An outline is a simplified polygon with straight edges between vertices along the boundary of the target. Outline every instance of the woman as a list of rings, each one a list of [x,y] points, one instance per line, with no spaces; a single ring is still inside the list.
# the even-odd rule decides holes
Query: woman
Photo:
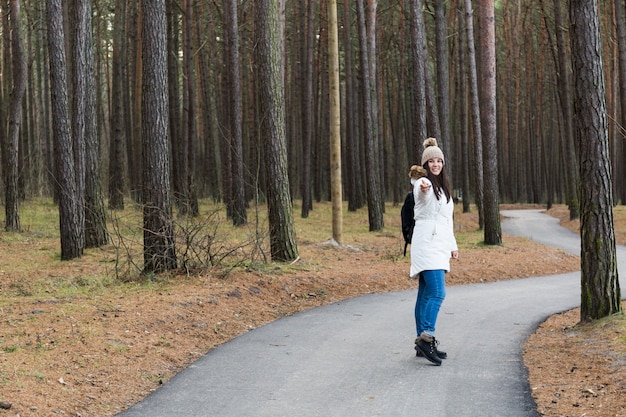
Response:
[[[415,224],[411,244],[411,257],[410,278],[419,278],[419,287],[414,311],[417,335],[415,346],[418,356],[423,356],[436,365],[441,365],[443,358],[447,357],[446,353],[437,349],[438,342],[435,338],[435,327],[439,311],[446,294],[445,285],[445,273],[450,271],[450,258],[458,259],[458,250],[453,228],[453,217],[454,205],[449,184],[444,167],[445,159],[442,151],[437,145],[436,138],[429,138],[423,143],[422,165],[427,171],[426,177],[420,178],[411,177],[415,201],[414,214]]]

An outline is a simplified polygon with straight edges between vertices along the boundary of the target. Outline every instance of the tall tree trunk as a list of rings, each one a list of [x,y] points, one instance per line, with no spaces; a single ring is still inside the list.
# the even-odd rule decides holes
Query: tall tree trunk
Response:
[[[474,160],[476,177],[475,194],[475,198],[478,211],[480,228],[484,228],[483,199],[484,184],[483,171],[483,161],[481,115],[478,87],[478,78],[477,74],[473,18],[472,5],[471,0],[465,0],[465,16],[467,37],[468,65],[468,79],[470,90],[470,107],[471,119],[474,137]]]
[[[230,117],[229,130],[231,137],[231,179],[231,209],[233,225],[238,226],[247,224],[246,201],[244,183],[243,150],[242,117],[242,93],[240,80],[238,18],[237,0],[225,0],[225,15],[228,19],[225,29],[228,44],[227,51],[227,60],[228,66],[227,73],[230,89],[228,101],[231,109],[228,113]]]
[[[108,194],[109,198],[108,207],[112,210],[124,210],[125,179],[124,170],[125,165],[126,127],[126,114],[124,103],[124,67],[126,63],[125,33],[126,19],[126,0],[116,0],[113,28],[113,38],[111,67],[112,67],[110,102],[111,102],[110,122],[109,161],[109,183]]]
[[[95,62],[93,42],[93,30],[91,1],[86,1],[84,5],[85,32],[85,58],[86,62],[85,73],[85,84],[86,90],[84,100],[85,173],[84,224],[85,248],[99,247],[108,243],[108,234],[106,224],[106,212],[102,192],[102,187],[100,169],[100,144],[97,125],[96,99],[97,89],[95,74]]]
[[[376,231],[381,230],[384,226],[380,188],[380,171],[378,163],[379,156],[375,142],[377,139],[373,117],[373,111],[371,99],[372,83],[369,70],[370,66],[369,61],[370,55],[368,51],[368,45],[366,31],[365,13],[363,0],[357,0],[357,9],[359,34],[361,79],[361,87],[363,104],[362,113],[364,130],[365,144],[366,175],[369,227],[369,231]]]
[[[431,63],[430,54],[427,46],[423,48],[424,53],[424,57],[426,64],[424,67],[424,81],[425,79],[424,87],[426,103],[426,117],[427,137],[432,137],[439,138],[441,134],[437,96],[437,92],[434,86],[433,76],[431,76],[430,61]],[[424,32],[424,40],[426,46],[427,43],[426,33]]]
[[[460,130],[459,134],[460,138],[460,143],[462,190],[462,197],[463,213],[469,213],[471,208],[470,202],[471,192],[470,180],[471,176],[471,171],[470,156],[471,152],[469,140],[468,121],[467,94],[469,77],[465,75],[469,73],[467,61],[468,57],[467,34],[464,30],[466,21],[463,18],[464,5],[460,4],[457,11],[459,15],[458,24],[459,47],[457,48],[458,60],[458,94],[459,100],[457,100],[458,106],[459,120]]]
[[[41,134],[43,138],[43,152],[45,156],[46,180],[47,188],[52,192],[54,201],[58,201],[58,188],[55,179],[55,161],[54,156],[55,152],[53,148],[54,136],[48,133],[53,130],[52,121],[52,113],[50,80],[51,76],[50,71],[48,71],[50,58],[49,56],[47,32],[45,28],[46,23],[46,9],[45,0],[41,0],[39,7],[39,18],[42,23],[42,29],[40,32],[40,40],[42,56],[42,67],[47,69],[42,71],[41,82],[42,89],[41,100],[41,111],[43,123],[42,122]]]
[[[557,74],[558,88],[562,114],[563,115],[564,137],[562,141],[563,154],[565,155],[567,163],[566,168],[567,199],[570,215],[570,220],[578,219],[579,215],[579,180],[578,170],[572,168],[578,164],[574,142],[573,122],[572,111],[572,95],[570,77],[570,73],[564,36],[564,26],[561,10],[561,0],[554,0],[555,12],[555,26],[558,62],[558,70]],[[626,106],[626,88],[622,94],[623,98],[623,105]],[[623,123],[626,123],[626,112],[622,111]],[[624,67],[624,75],[626,76],[626,61]],[[626,60],[626,50],[624,58]],[[626,78],[624,84],[626,87]]]
[[[172,103],[176,102],[177,107],[182,101],[181,125],[178,132],[179,136],[170,140],[173,147],[172,152],[174,156],[172,164],[175,168],[176,176],[174,179],[176,185],[174,197],[178,202],[178,206],[181,214],[189,214],[190,203],[187,183],[190,168],[187,162],[187,156],[189,152],[189,134],[191,114],[191,106],[189,91],[189,87],[190,81],[188,72],[191,70],[188,64],[190,56],[187,50],[189,40],[186,34],[189,18],[186,14],[185,0],[182,0],[180,7],[184,12],[182,18],[182,95],[178,95],[169,101]],[[178,78],[174,82],[179,83]],[[178,49],[175,49],[179,55]],[[169,79],[173,79],[170,75]]]
[[[143,35],[142,54],[145,58],[142,73],[142,112],[143,186],[142,194],[144,225],[144,273],[161,272],[177,268],[175,249],[171,198],[170,191],[170,172],[168,134],[167,55],[165,0],[142,0],[143,21],[142,30]]]
[[[218,65],[212,54],[207,41],[215,38],[214,22],[207,10],[208,6],[201,1],[198,5],[200,11],[198,18],[204,21],[205,25],[196,25],[197,38],[202,46],[198,53],[199,65],[198,63],[201,95],[200,104],[200,110],[202,125],[202,131],[199,136],[203,138],[204,152],[202,161],[204,184],[204,192],[209,194],[213,201],[219,201],[220,193],[220,179],[218,159],[219,151],[218,126],[214,83],[211,82],[212,77],[215,77],[213,68]]]
[[[260,0],[255,2],[255,20],[257,35],[257,52],[258,84],[260,96],[259,108],[261,109],[260,120],[260,132],[265,163],[267,187],[268,218],[270,231],[270,249],[272,260],[279,261],[290,261],[299,257],[295,237],[295,229],[287,173],[286,129],[285,120],[282,49],[283,39],[279,23],[279,0]]]
[[[315,36],[314,19],[314,0],[306,0],[305,20],[304,31],[304,43],[303,64],[304,62],[302,121],[303,136],[302,159],[302,185],[301,189],[302,197],[301,218],[308,218],[309,212],[312,208],[312,192],[311,188],[312,168],[312,143],[314,116],[313,107],[313,64]]]
[[[2,56],[0,60],[0,70],[4,76],[6,73],[9,77],[12,72],[11,65],[11,27],[9,20],[10,10],[10,0],[0,0],[0,10],[2,37],[2,44],[1,48]],[[7,105],[9,102],[11,83],[6,82],[0,85],[0,120],[2,124],[0,128],[0,159],[1,179],[7,176],[6,170],[8,165],[7,161],[8,153],[5,149],[8,149],[8,143],[7,132],[4,126],[9,111]]]
[[[494,0],[481,0],[475,3],[480,17],[481,46],[480,75],[481,81],[480,86],[480,110],[484,157],[483,169],[484,187],[484,242],[489,245],[502,244],[502,235],[499,208],[498,173],[496,113],[496,58]]]
[[[217,115],[220,125],[220,131],[219,135],[220,151],[222,200],[225,204],[228,218],[232,218],[233,199],[232,174],[232,158],[233,154],[231,151],[232,145],[231,123],[229,123],[231,106],[228,104],[230,99],[229,84],[229,73],[225,68],[221,68],[218,73],[222,80],[216,88],[218,91],[218,102],[222,105],[218,107],[219,114]],[[223,53],[224,62],[227,62],[228,53],[226,49]],[[224,48],[229,49],[228,38],[224,44]],[[229,24],[224,24],[225,28]],[[223,17],[226,18],[226,12]]]
[[[380,195],[377,203],[381,205],[376,211],[384,212],[385,188],[384,174],[385,170],[385,160],[383,143],[381,105],[379,101],[380,92],[379,81],[377,39],[377,0],[366,0],[365,15],[366,43],[367,47],[369,70],[369,97],[371,100],[371,112],[373,135],[373,141],[367,146],[373,146],[372,153],[378,160],[377,168],[378,182],[378,191]]]
[[[87,31],[92,29],[86,26],[91,18],[91,7],[87,5],[89,0],[74,0],[69,8],[71,28],[71,48],[73,57],[71,66],[72,94],[71,117],[74,158],[77,214],[80,227],[79,237],[84,247],[85,237],[84,231],[85,219],[85,159],[86,149],[85,128],[88,62],[87,64]]]
[[[413,75],[411,80],[414,91],[414,101],[412,118],[413,122],[413,137],[415,138],[412,159],[416,161],[421,160],[422,143],[427,138],[426,109],[426,61],[427,57],[426,50],[426,43],[422,10],[423,6],[422,0],[410,0],[411,8],[411,52],[412,62],[410,71]]]
[[[22,104],[26,86],[27,70],[21,35],[21,17],[19,0],[11,0],[10,11],[11,38],[12,68],[12,88],[9,113],[9,129],[6,152],[5,183],[5,212],[6,216],[5,231],[20,231],[19,205],[19,193],[18,188],[19,166],[18,162],[20,129],[22,117]]]
[[[341,159],[341,129],[340,106],[339,63],[338,30],[337,17],[337,5],[336,0],[329,0],[328,4],[329,38],[328,50],[329,60],[329,81],[330,139],[331,143],[330,148],[331,190],[332,212],[332,223],[333,239],[339,244],[343,244],[343,226],[342,207],[343,203],[342,192]]]
[[[327,105],[328,101],[321,98],[328,96],[328,77],[320,75],[328,73],[328,58],[327,53],[317,52],[316,85],[313,87],[316,94],[314,101],[316,128],[316,132],[314,138],[314,188],[316,201],[330,201],[329,191],[329,166],[330,156],[329,142],[325,134],[320,133],[329,131],[329,118]],[[320,13],[319,38],[317,41],[318,50],[321,51],[328,43],[328,24],[327,19],[321,17],[327,15],[324,13]],[[326,0],[322,0],[320,9],[325,11],[327,2]]]
[[[446,27],[446,19],[445,0],[436,0],[435,5],[436,49],[437,65],[436,69],[437,85],[438,112],[440,121],[439,124],[441,133],[438,139],[439,146],[443,149],[449,161],[453,162],[453,148],[450,142],[450,120],[449,95],[448,44],[447,46],[448,38]],[[447,168],[448,174],[452,174],[452,164],[449,164]]]
[[[128,105],[131,114],[131,119],[129,135],[127,141],[127,157],[130,163],[128,165],[128,174],[131,192],[131,196],[135,202],[141,203],[140,199],[142,194],[141,185],[143,169],[141,164],[143,160],[142,151],[142,144],[144,140],[142,136],[143,126],[142,116],[143,112],[142,106],[143,100],[143,70],[144,60],[142,52],[143,48],[144,36],[142,29],[144,16],[142,1],[135,2],[129,1],[128,5],[135,3],[136,11],[136,20],[134,28],[130,27],[128,31],[135,30],[135,35],[134,42],[131,46],[133,51],[134,71],[132,74],[132,80],[127,75],[126,79],[130,86],[125,92],[130,95]],[[130,92],[131,85],[133,89],[131,96]]]
[[[581,321],[595,320],[621,311],[621,299],[618,275],[616,253],[613,216],[613,200],[608,140],[608,124],[605,97],[605,85],[602,61],[602,54],[597,1],[581,0],[570,0],[570,8],[572,61],[574,76],[574,119],[576,123],[576,138],[580,146],[581,210],[580,232],[581,238]]]
[[[48,0],[47,14],[51,83],[52,124],[56,155],[56,178],[58,186],[61,248],[61,260],[69,260],[82,256],[84,247],[83,226],[80,222],[81,216],[77,211],[84,209],[77,204],[78,200],[73,146],[67,85],[65,45],[62,6],[60,0]]]
[[[197,134],[196,123],[196,82],[193,52],[193,30],[194,18],[192,0],[184,0],[185,12],[183,18],[183,40],[184,106],[183,111],[187,113],[184,118],[186,124],[183,130],[185,135],[183,142],[185,145],[183,156],[183,163],[185,164],[184,191],[184,195],[185,213],[191,216],[197,216],[199,212],[195,180],[195,143]]]
[[[181,113],[182,104],[181,89],[180,61],[181,9],[180,5],[171,1],[166,1],[166,10],[168,25],[168,86],[169,108],[169,122],[170,140],[172,156],[172,197],[175,205],[180,213],[185,214],[187,209],[185,198],[185,184],[187,175],[186,170],[188,168],[183,155],[183,143],[185,140],[183,132],[183,117]]]
[[[618,76],[619,88],[619,101],[621,109],[621,124],[622,128],[618,130],[617,137],[621,139],[622,145],[622,160],[626,160],[626,146],[623,145],[626,140],[626,20],[623,0],[618,0],[614,1],[617,42],[618,64],[619,78]],[[626,185],[623,181],[622,187],[618,190],[622,205],[626,205]]]
[[[348,199],[348,211],[355,211],[363,206],[364,202],[364,197],[362,180],[363,176],[359,173],[361,168],[360,157],[362,148],[360,138],[358,134],[359,121],[358,112],[358,89],[356,86],[356,80],[354,60],[354,50],[352,44],[352,21],[350,4],[351,0],[343,0],[344,42],[344,61],[345,82],[346,136],[345,140],[346,146],[346,159],[347,171],[353,175],[348,175],[347,191]]]
[[[24,154],[23,170],[24,174],[20,177],[23,184],[20,188],[19,196],[23,199],[38,192],[38,186],[37,181],[39,177],[40,170],[39,159],[39,140],[37,126],[37,96],[40,91],[36,91],[35,75],[38,63],[32,58],[34,52],[31,55],[31,64],[30,68],[27,72],[26,81],[28,87],[25,92],[24,103],[24,117],[23,121],[24,125],[24,135],[22,135]],[[28,31],[24,39],[25,48],[29,51],[34,51],[33,40],[34,40],[33,31]],[[31,15],[26,15],[26,22],[30,25]]]

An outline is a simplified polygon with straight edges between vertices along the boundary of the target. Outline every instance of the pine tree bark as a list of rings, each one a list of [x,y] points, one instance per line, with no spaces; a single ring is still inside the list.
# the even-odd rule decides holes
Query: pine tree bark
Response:
[[[111,98],[109,154],[109,167],[108,208],[112,210],[124,210],[125,177],[124,171],[126,154],[125,149],[127,139],[126,134],[126,113],[124,103],[124,68],[126,64],[125,32],[126,22],[126,0],[116,0],[115,9],[111,65],[112,69],[111,84]]]
[[[214,22],[211,17],[207,4],[201,2],[197,4],[199,9],[198,16],[205,23],[196,25],[196,35],[200,44],[205,45],[197,52],[200,90],[200,117],[202,129],[200,137],[204,138],[203,145],[202,173],[204,178],[202,191],[211,197],[213,201],[219,201],[220,195],[220,188],[219,183],[220,179],[218,162],[219,158],[218,120],[216,106],[216,89],[211,81],[214,68],[219,64],[214,57],[214,50],[208,47],[209,41],[215,38]]]
[[[616,0],[614,3],[615,11],[616,33],[617,43],[618,65],[619,77],[618,75],[619,91],[619,101],[621,109],[621,128],[617,134],[622,143],[622,161],[626,160],[626,146],[623,145],[626,140],[626,132],[624,128],[626,125],[626,101],[626,20],[623,0]],[[626,204],[626,184],[622,183],[622,185],[618,191],[622,206]]]
[[[86,122],[87,73],[88,69],[87,56],[87,31],[92,29],[86,25],[91,18],[91,7],[87,4],[89,0],[73,0],[69,8],[70,17],[72,62],[71,69],[72,100],[71,105],[71,113],[72,133],[76,190],[77,219],[80,225],[79,237],[84,247],[85,243],[85,175],[86,147],[85,128]]]
[[[83,225],[80,221],[77,192],[72,134],[67,86],[65,44],[62,4],[60,0],[50,0],[47,4],[47,18],[49,53],[52,117],[52,125],[56,156],[56,179],[58,186],[61,248],[61,260],[69,260],[82,256],[84,247],[84,240],[82,235]],[[80,210],[84,209],[81,205]]]
[[[445,0],[435,0],[434,5],[435,14],[436,59],[437,65],[436,70],[437,86],[438,112],[440,120],[439,123],[441,133],[438,142],[450,162],[454,161],[450,136],[450,120],[449,97],[449,74],[448,57],[449,53],[447,44],[448,40],[448,36],[446,26],[446,11]],[[448,174],[452,174],[452,164],[448,163],[447,170]]]
[[[459,4],[457,11],[459,15],[458,24],[459,48],[457,48],[458,60],[458,82],[457,95],[463,99],[458,100],[458,108],[460,131],[459,130],[460,142],[461,166],[460,168],[462,180],[462,197],[463,213],[469,213],[471,208],[471,193],[470,174],[471,170],[470,157],[471,152],[469,139],[468,122],[468,109],[466,97],[469,81],[466,75],[469,73],[468,69],[467,58],[468,51],[467,44],[467,34],[464,30],[465,26],[465,22],[463,17],[464,4]]]
[[[302,130],[303,139],[302,154],[301,191],[302,197],[301,218],[308,218],[309,212],[312,208],[312,192],[311,188],[312,168],[312,147],[313,125],[314,119],[313,104],[314,100],[313,95],[313,72],[314,38],[315,31],[314,24],[314,0],[305,0],[306,8],[304,13],[305,17],[303,51],[303,61],[304,65],[303,76]]]
[[[484,243],[490,245],[497,245],[502,243],[502,236],[499,208],[498,170],[496,114],[497,107],[496,102],[496,56],[495,33],[495,13],[493,0],[481,0],[474,3],[479,14],[480,24],[481,55],[479,72],[481,79],[480,86],[480,112],[483,142],[484,161],[483,165],[484,191]]]
[[[330,153],[332,218],[332,223],[333,239],[339,244],[343,244],[343,224],[342,207],[343,203],[342,192],[341,159],[341,129],[340,106],[339,61],[338,31],[337,16],[337,4],[336,0],[329,0],[328,5],[329,37],[328,51],[329,59],[329,79],[330,141]]]
[[[166,12],[168,24],[168,69],[169,124],[170,134],[170,143],[172,155],[171,167],[172,171],[172,196],[174,204],[180,213],[184,215],[187,208],[185,204],[185,183],[187,175],[186,170],[187,166],[184,160],[183,151],[184,153],[183,144],[184,140],[183,131],[183,120],[182,113],[183,109],[181,93],[180,54],[181,46],[180,42],[181,30],[181,6],[170,1],[166,1]]]
[[[260,116],[260,133],[264,155],[267,186],[268,219],[270,232],[270,250],[272,260],[282,262],[297,259],[298,253],[295,238],[295,231],[287,171],[286,133],[284,100],[282,38],[279,22],[279,0],[257,0],[255,4],[255,19],[257,35],[257,58]]]
[[[243,146],[242,119],[242,92],[240,80],[238,20],[238,13],[237,0],[225,0],[225,16],[229,17],[226,25],[227,49],[227,75],[230,88],[228,102],[230,106],[229,117],[229,130],[231,137],[231,181],[231,210],[233,225],[238,226],[247,224],[246,202],[244,184]]]
[[[183,129],[184,135],[183,141],[184,145],[183,159],[185,175],[183,179],[184,183],[184,203],[185,207],[184,212],[191,216],[197,216],[199,211],[195,180],[195,145],[197,133],[196,122],[196,77],[193,53],[193,31],[194,17],[192,0],[185,0],[183,3],[185,10],[183,18],[183,81],[184,97],[183,101],[184,105],[183,111],[185,114],[185,125]]]
[[[133,60],[133,70],[131,75],[126,77],[129,86],[124,92],[129,96],[125,104],[128,109],[127,113],[130,117],[129,127],[127,131],[126,149],[128,164],[128,178],[130,186],[131,196],[135,202],[142,203],[141,198],[142,177],[143,173],[142,163],[143,159],[142,152],[142,128],[143,124],[142,117],[143,111],[142,107],[143,99],[143,72],[144,58],[142,52],[143,51],[144,35],[142,29],[144,16],[142,0],[135,2],[127,2],[128,10],[131,10],[130,4],[134,4],[136,14],[134,16],[136,20],[130,19],[131,14],[127,14],[127,23],[128,33],[133,37],[133,44],[129,46],[133,52],[127,56]]]
[[[143,182],[142,193],[144,228],[144,273],[157,273],[175,269],[177,265],[175,251],[170,183],[169,140],[168,128],[167,53],[165,0],[142,0],[143,20],[142,31],[143,35],[142,54],[144,56],[142,74],[143,85],[142,90],[142,116]]]
[[[621,311],[621,299],[617,266],[613,216],[613,194],[609,152],[608,125],[605,97],[605,85],[602,60],[600,32],[597,1],[570,0],[571,40],[572,60],[574,79],[574,114],[576,139],[579,144],[581,215],[580,221],[581,243],[581,322],[595,320]]]
[[[10,13],[10,5],[9,0],[0,0],[0,12],[2,36],[1,37],[2,44],[1,51],[2,55],[0,61],[0,71],[4,74],[11,74],[11,49],[10,40],[11,42],[9,17]],[[8,116],[8,104],[10,95],[11,83],[7,82],[0,85],[0,121],[4,122]],[[7,152],[5,151],[8,147],[7,141],[8,141],[6,129],[0,127],[0,166],[2,178],[6,178],[7,158]]]
[[[383,142],[382,125],[382,106],[379,102],[380,92],[379,80],[380,76],[378,68],[377,31],[377,0],[366,0],[365,10],[365,23],[366,37],[369,71],[369,98],[371,102],[371,114],[373,134],[373,141],[367,145],[373,147],[371,153],[378,162],[374,174],[378,175],[378,191],[380,195],[377,200],[380,207],[375,210],[376,214],[378,212],[384,213],[385,208],[384,203],[386,193],[385,186],[385,158]]]
[[[9,8],[11,31],[12,78],[12,87],[9,114],[9,128],[6,153],[5,182],[5,231],[20,231],[19,203],[19,186],[18,182],[19,176],[19,147],[20,129],[22,117],[22,104],[25,92],[27,71],[20,26],[21,22],[20,0],[12,0]]]
[[[46,9],[45,0],[41,0],[39,6],[39,13],[38,17],[42,24],[42,28],[39,32],[38,43],[40,46],[41,67],[46,69],[41,71],[40,78],[41,93],[40,100],[40,112],[42,120],[40,134],[42,138],[42,151],[45,156],[45,168],[46,176],[45,181],[46,187],[51,193],[55,202],[58,201],[58,190],[55,179],[55,164],[53,146],[54,136],[48,133],[52,131],[52,121],[51,98],[49,63],[48,41],[44,22],[46,22]]]
[[[475,186],[475,199],[477,207],[479,219],[479,227],[484,228],[483,198],[484,194],[483,157],[481,115],[478,86],[474,32],[473,15],[471,0],[465,0],[465,16],[467,39],[467,61],[468,80],[470,95],[470,114],[473,134],[474,154],[474,170],[476,175]]]
[[[411,55],[412,59],[410,71],[413,76],[411,80],[412,87],[414,91],[414,103],[412,107],[412,136],[416,138],[412,152],[412,160],[417,161],[421,161],[422,143],[427,138],[426,107],[426,59],[427,55],[425,50],[426,44],[424,29],[424,23],[422,10],[423,4],[422,0],[410,0],[411,14]]]
[[[354,50],[352,44],[352,31],[351,0],[343,0],[343,18],[344,22],[343,33],[344,59],[345,87],[346,131],[346,163],[348,172],[355,174],[347,177],[347,183],[346,192],[348,200],[348,211],[355,211],[363,206],[364,202],[364,197],[362,179],[365,176],[360,175],[361,164],[361,160],[360,156],[362,147],[358,133],[358,93],[356,85],[356,80],[354,60]]]
[[[370,56],[368,48],[363,0],[357,0],[357,9],[359,33],[361,80],[361,87],[363,102],[362,113],[364,130],[365,146],[366,172],[369,231],[376,231],[381,230],[384,226],[383,214],[382,210],[380,186],[380,167],[378,163],[379,155],[377,152],[378,147],[375,142],[377,139],[373,117],[373,111],[371,99],[372,83],[369,70],[370,66],[369,62]]]
[[[84,108],[85,166],[84,199],[84,224],[85,248],[92,248],[99,247],[108,243],[108,235],[106,223],[106,213],[102,190],[102,185],[100,169],[100,142],[98,138],[96,103],[97,88],[95,74],[95,60],[93,44],[93,30],[91,1],[85,1],[84,5],[85,33],[85,87]]]
[[[572,97],[570,77],[570,72],[564,36],[564,27],[561,10],[561,0],[554,0],[556,41],[558,61],[558,66],[557,77],[561,111],[563,116],[564,137],[561,142],[564,155],[566,155],[567,163],[566,173],[567,201],[570,213],[570,220],[578,219],[579,215],[579,179],[578,170],[572,168],[578,165],[574,141],[572,110]],[[624,52],[624,75],[626,76],[626,49]],[[626,90],[622,93],[623,99],[623,105],[626,105]],[[623,122],[626,122],[626,112],[622,111]],[[623,85],[626,86],[626,78]],[[623,47],[626,48],[626,42]]]

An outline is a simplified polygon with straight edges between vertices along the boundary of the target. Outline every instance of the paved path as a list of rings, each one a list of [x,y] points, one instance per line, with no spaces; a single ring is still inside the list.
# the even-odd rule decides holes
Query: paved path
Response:
[[[450,287],[438,320],[438,338],[450,357],[438,368],[424,359],[415,357],[413,349],[414,327],[412,314],[416,290],[358,297],[284,318],[249,332],[209,352],[154,393],[119,416],[124,417],[281,417],[386,416],[515,417],[538,416],[521,357],[523,342],[547,316],[579,305],[580,273],[560,275],[483,284]],[[502,224],[504,233],[524,235],[543,243],[556,245],[574,253],[579,253],[580,242],[577,235],[559,226],[557,221],[539,211],[503,211],[509,218]],[[620,251],[618,261],[626,258]]]

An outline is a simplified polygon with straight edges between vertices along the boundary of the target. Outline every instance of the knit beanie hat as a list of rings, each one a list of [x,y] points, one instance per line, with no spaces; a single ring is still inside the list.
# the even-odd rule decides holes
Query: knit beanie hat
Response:
[[[441,149],[437,145],[436,139],[431,137],[425,140],[423,144],[424,149],[422,155],[422,166],[429,160],[435,158],[440,158],[445,164],[445,160],[444,155]]]

